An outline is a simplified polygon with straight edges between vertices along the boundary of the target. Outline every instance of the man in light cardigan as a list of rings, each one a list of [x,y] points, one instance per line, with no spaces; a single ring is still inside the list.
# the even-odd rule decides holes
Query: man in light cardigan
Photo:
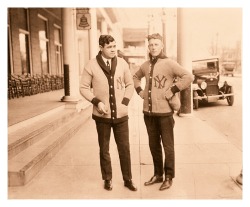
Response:
[[[174,110],[178,111],[180,106],[179,100],[175,94],[176,93],[190,86],[193,80],[193,75],[176,62],[166,57],[162,52],[163,48],[162,36],[157,33],[148,36],[148,41],[149,55],[150,59],[143,63],[140,68],[135,74],[133,78],[136,91],[143,100],[143,107],[144,119],[148,134],[149,142],[149,146],[153,160],[154,168],[154,173],[150,180],[144,183],[145,186],[149,186],[156,183],[162,183],[159,190],[164,190],[170,188],[172,185],[173,179],[175,176],[175,162],[174,139],[174,132],[173,130],[175,122],[173,116]],[[141,88],[141,79],[146,78],[146,84],[144,89]],[[165,159],[163,162],[162,144],[165,155]],[[178,80],[176,83],[175,80],[178,76]]]
[[[88,62],[83,71],[80,86],[80,93],[89,101],[93,104],[93,110],[92,117],[95,121],[97,130],[100,153],[100,162],[102,177],[104,181],[104,189],[108,190],[112,190],[112,169],[109,148],[111,129],[112,128],[117,146],[120,160],[120,164],[124,182],[124,186],[133,191],[138,190],[132,180],[131,165],[128,121],[128,106],[129,102],[132,97],[134,89],[133,80],[128,65],[125,60],[116,56],[116,43],[114,38],[109,35],[101,35],[99,39],[99,46],[100,50],[96,57]]]

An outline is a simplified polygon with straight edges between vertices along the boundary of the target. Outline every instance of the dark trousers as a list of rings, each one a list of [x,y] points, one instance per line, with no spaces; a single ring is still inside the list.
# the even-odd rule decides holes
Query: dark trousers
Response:
[[[98,122],[96,120],[96,125],[98,136],[99,145],[100,151],[100,162],[102,177],[103,180],[111,180],[112,178],[112,171],[111,160],[109,150],[110,139],[111,131],[111,127],[113,130],[115,141],[117,145],[119,156],[121,169],[123,177],[123,180],[128,180],[132,179],[131,166],[130,151],[129,138],[129,134],[128,121],[126,121],[119,123],[115,123],[117,124]]]
[[[144,115],[144,119],[148,134],[149,140],[149,145],[154,165],[154,175],[162,176],[165,172],[165,177],[175,178],[175,163],[174,140],[174,134],[173,130],[175,121],[174,122],[173,116],[148,116]],[[164,151],[165,155],[164,168],[163,167],[163,163],[162,144]]]

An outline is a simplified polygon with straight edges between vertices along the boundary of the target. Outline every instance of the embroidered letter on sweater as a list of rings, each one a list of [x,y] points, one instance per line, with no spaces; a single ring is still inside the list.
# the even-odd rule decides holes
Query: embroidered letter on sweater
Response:
[[[159,89],[161,89],[165,87],[165,84],[167,80],[165,76],[163,75],[158,74],[155,78],[154,76],[155,85],[153,86]]]
[[[122,90],[124,87],[122,81],[121,76],[117,78],[117,89],[118,89]]]

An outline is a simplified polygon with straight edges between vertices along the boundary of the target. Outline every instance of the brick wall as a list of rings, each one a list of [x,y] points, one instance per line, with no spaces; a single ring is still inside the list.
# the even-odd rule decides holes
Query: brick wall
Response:
[[[54,34],[54,24],[61,26],[61,8],[28,8],[28,13],[29,29],[28,29],[30,36],[30,40],[31,74],[41,74],[41,68],[40,51],[38,31],[39,31],[39,19],[38,14],[39,14],[48,20],[48,28],[49,50],[48,54],[49,58],[49,68],[50,74],[56,74],[56,59],[55,55]],[[21,8],[9,8],[10,26],[10,31],[12,46],[11,44],[13,60],[13,71],[17,74],[21,74],[21,59],[20,55],[19,34],[19,29],[28,30],[25,28],[26,22],[25,13],[25,9]]]

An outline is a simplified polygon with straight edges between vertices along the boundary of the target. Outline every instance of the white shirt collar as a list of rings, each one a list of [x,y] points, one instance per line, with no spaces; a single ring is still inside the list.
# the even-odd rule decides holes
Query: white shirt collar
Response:
[[[111,59],[106,59],[106,58],[102,56],[104,62],[107,66],[107,62],[108,60],[111,67]]]

